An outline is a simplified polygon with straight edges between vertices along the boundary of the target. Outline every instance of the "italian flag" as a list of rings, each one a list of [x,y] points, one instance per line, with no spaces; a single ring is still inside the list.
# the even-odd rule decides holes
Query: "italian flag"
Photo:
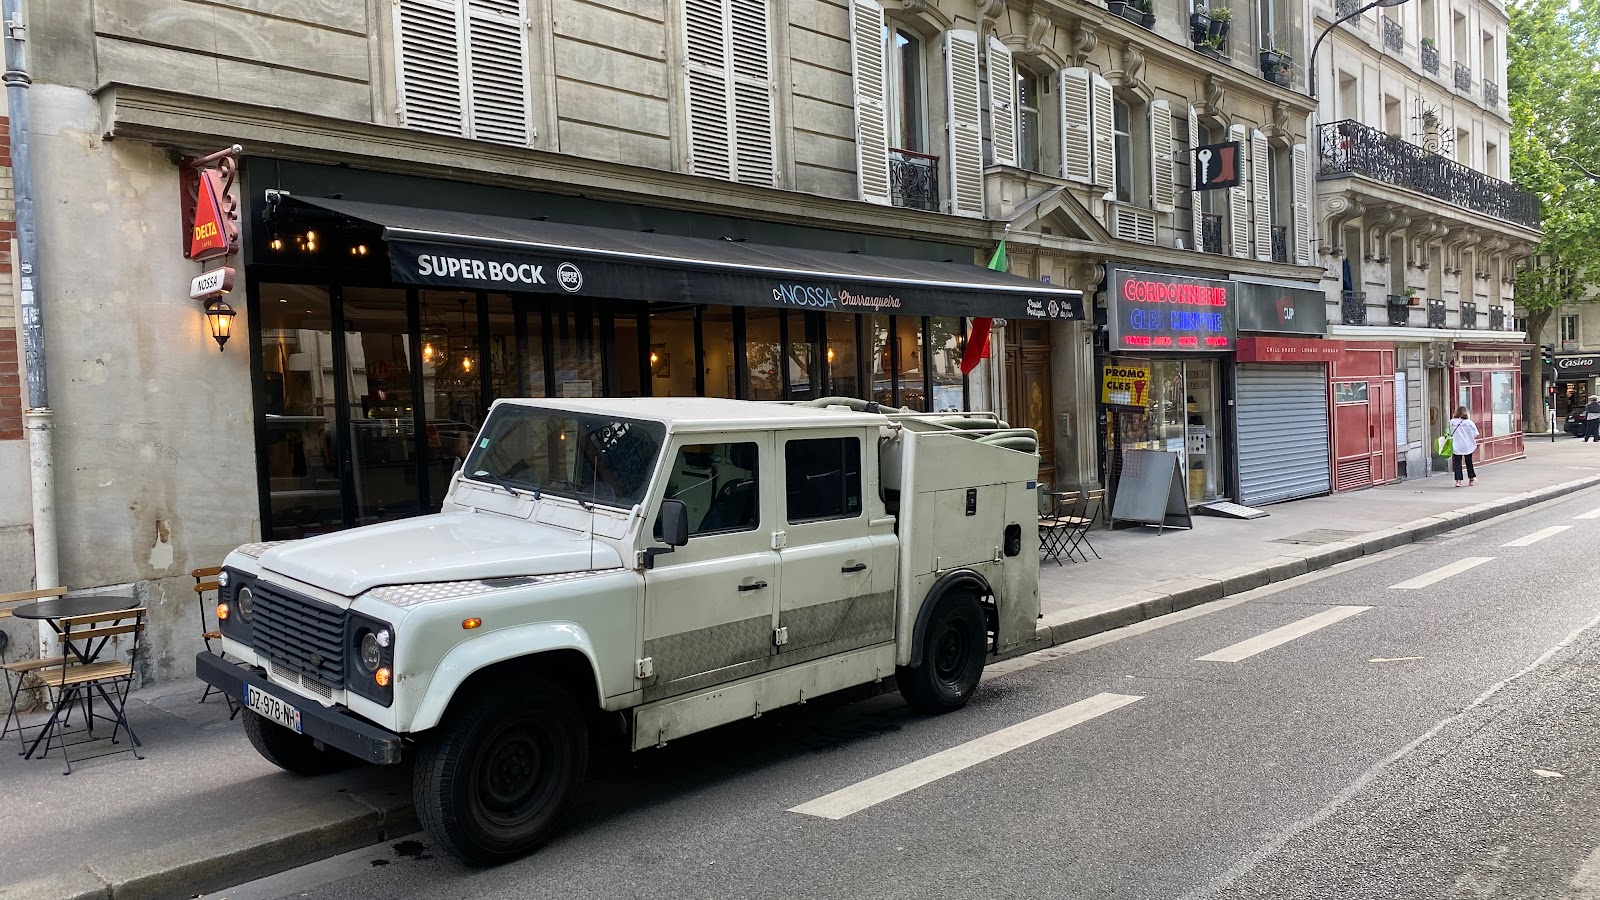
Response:
[[[966,375],[976,368],[980,361],[990,356],[989,343],[992,318],[988,317],[973,318],[973,326],[967,337],[966,345],[961,364],[961,372]],[[1008,271],[1008,264],[1005,243],[1003,238],[991,258],[988,268],[997,271]]]

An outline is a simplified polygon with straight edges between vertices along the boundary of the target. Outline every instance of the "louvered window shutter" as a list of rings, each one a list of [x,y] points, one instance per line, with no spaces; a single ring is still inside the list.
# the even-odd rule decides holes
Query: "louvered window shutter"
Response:
[[[1250,145],[1250,173],[1256,256],[1258,260],[1268,261],[1272,260],[1272,233],[1271,210],[1272,198],[1270,172],[1270,147],[1264,134],[1259,130],[1252,130]]]
[[[1248,169],[1246,130],[1243,125],[1232,125],[1229,130],[1229,140],[1238,144],[1242,158],[1236,160],[1236,170],[1239,177],[1237,187],[1227,189],[1229,194],[1229,223],[1232,256],[1248,258],[1250,254],[1249,200],[1246,186]]]
[[[986,73],[988,82],[989,124],[992,164],[1012,167],[1017,165],[1016,80],[1011,53],[1001,41],[991,36],[987,43]]]
[[[1295,247],[1295,258],[1299,265],[1312,265],[1311,240],[1311,226],[1308,197],[1308,150],[1306,144],[1295,144],[1291,150],[1293,189],[1293,224]]]
[[[685,0],[686,92],[690,173],[695,175],[726,179],[733,178],[732,118],[731,79],[729,72],[727,0]]]
[[[855,94],[856,144],[859,197],[865,201],[883,204],[891,203],[889,164],[889,131],[888,127],[885,47],[882,34],[885,24],[883,7],[874,0],[851,0],[851,44]]]
[[[960,215],[981,216],[983,212],[983,152],[978,41],[976,32],[968,30],[953,30],[945,33],[945,46],[948,128],[949,211]]]
[[[405,126],[422,131],[453,135],[466,135],[465,39],[459,0],[398,0],[394,8],[397,50],[396,69],[401,121]]]
[[[742,183],[771,187],[779,184],[777,168],[774,107],[774,88],[771,71],[770,9],[768,0],[728,0],[730,7],[730,57],[732,62],[734,177]]]
[[[525,146],[530,144],[533,137],[528,38],[523,0],[465,0],[467,41],[470,136],[482,140]]]
[[[1061,127],[1062,157],[1062,177],[1072,180],[1089,182],[1093,179],[1092,162],[1093,158],[1090,113],[1090,79],[1088,70],[1081,68],[1069,68],[1061,71],[1058,95]]]
[[[1094,155],[1094,183],[1112,189],[1116,187],[1116,169],[1114,99],[1111,84],[1098,73],[1090,73],[1091,87],[1090,91],[1092,110],[1092,127]]]
[[[1198,177],[1195,170],[1199,163],[1192,152],[1202,144],[1202,138],[1194,105],[1188,107],[1187,122],[1190,151],[1190,184],[1186,186],[1190,193],[1190,206],[1192,246],[1197,251],[1204,251],[1204,193],[1193,189]]]
[[[1157,212],[1171,213],[1174,208],[1174,170],[1173,123],[1169,101],[1156,99],[1148,104],[1150,120],[1149,131],[1151,137],[1152,203]]]

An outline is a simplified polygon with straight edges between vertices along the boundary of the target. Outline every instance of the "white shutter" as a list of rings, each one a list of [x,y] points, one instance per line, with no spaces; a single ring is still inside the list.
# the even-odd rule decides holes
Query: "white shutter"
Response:
[[[874,0],[851,0],[851,42],[855,97],[856,145],[859,195],[861,200],[883,204],[891,203],[889,165],[889,128],[886,104],[886,65],[883,32],[885,23],[883,7]]]
[[[1001,41],[990,35],[987,44],[986,67],[989,109],[989,129],[992,151],[992,165],[1017,166],[1016,80],[1011,53]]]
[[[948,211],[956,214],[978,216],[983,215],[983,153],[978,41],[976,32],[968,30],[953,30],[945,33],[946,82],[947,86],[949,200]]]
[[[733,175],[733,151],[731,137],[732,104],[728,54],[727,0],[685,0],[686,91],[690,173],[695,175],[731,179]]]
[[[1152,205],[1157,212],[1171,213],[1174,208],[1174,169],[1173,126],[1170,105],[1167,100],[1155,100],[1148,104],[1150,120],[1149,131],[1151,138],[1151,161]]]
[[[401,121],[405,126],[422,131],[454,135],[466,135],[466,90],[463,77],[465,69],[465,42],[458,0],[397,0],[394,9],[397,47],[395,57]]]
[[[1308,150],[1306,144],[1295,144],[1291,150],[1293,189],[1293,224],[1295,247],[1295,259],[1299,265],[1312,265],[1311,225],[1308,196]]]
[[[730,56],[732,65],[734,176],[739,182],[770,187],[779,185],[777,168],[774,109],[774,88],[771,72],[770,10],[768,0],[730,0]]]
[[[526,146],[533,140],[532,104],[526,18],[522,0],[465,0],[467,40],[470,136],[482,140]]]
[[[1201,145],[1202,140],[1195,108],[1191,103],[1187,110],[1190,156],[1190,184],[1186,186],[1190,193],[1190,209],[1193,249],[1200,251],[1204,250],[1203,234],[1204,230],[1204,193],[1193,189],[1198,177],[1195,168],[1198,164],[1193,152]]]
[[[1116,171],[1114,105],[1112,88],[1109,82],[1098,73],[1090,73],[1090,91],[1092,111],[1091,115],[1094,153],[1094,183],[1112,189],[1116,186]]]
[[[1060,71],[1059,98],[1059,119],[1061,123],[1062,163],[1062,178],[1084,182],[1092,182],[1092,136],[1090,106],[1090,79],[1088,70],[1081,68],[1069,68]]]
[[[1248,258],[1250,254],[1250,238],[1249,205],[1245,176],[1248,171],[1246,129],[1241,125],[1231,125],[1229,131],[1229,140],[1238,144],[1241,157],[1234,162],[1239,186],[1228,189],[1229,199],[1229,223],[1232,256]]]
[[[1258,260],[1272,261],[1272,242],[1270,160],[1270,147],[1264,134],[1259,130],[1252,130],[1250,141],[1250,177],[1254,225],[1255,255]]]

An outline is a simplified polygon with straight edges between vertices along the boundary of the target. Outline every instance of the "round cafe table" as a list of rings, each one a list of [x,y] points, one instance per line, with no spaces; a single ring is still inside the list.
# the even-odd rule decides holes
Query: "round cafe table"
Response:
[[[54,620],[131,609],[139,605],[135,597],[122,595],[93,595],[89,596],[64,597],[23,604],[13,608],[12,615],[17,618],[41,620]]]

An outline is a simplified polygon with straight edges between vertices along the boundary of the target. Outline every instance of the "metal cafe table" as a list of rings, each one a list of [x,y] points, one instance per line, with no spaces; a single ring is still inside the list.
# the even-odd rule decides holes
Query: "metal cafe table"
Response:
[[[12,615],[19,619],[44,620],[58,636],[63,632],[59,620],[132,609],[140,605],[135,597],[124,595],[92,595],[88,596],[66,596],[19,605],[12,610]],[[109,640],[103,637],[99,642],[80,647],[73,642],[65,642],[66,652],[71,654],[77,664],[86,665],[94,662]],[[86,718],[92,729],[93,715],[93,697],[87,696]],[[44,733],[40,734],[24,755],[30,759]]]

